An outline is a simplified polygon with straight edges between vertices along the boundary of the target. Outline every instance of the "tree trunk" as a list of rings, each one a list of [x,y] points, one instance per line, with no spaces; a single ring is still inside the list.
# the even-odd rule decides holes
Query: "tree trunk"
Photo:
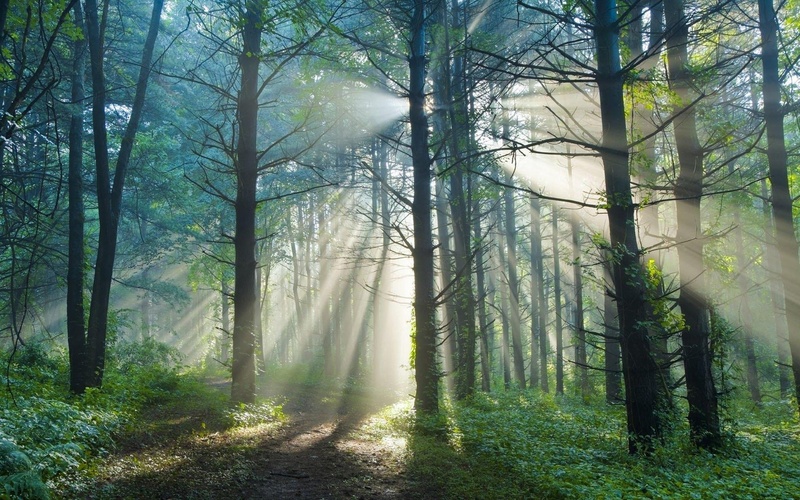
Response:
[[[85,313],[84,306],[84,238],[83,167],[83,135],[84,121],[83,117],[85,92],[84,79],[86,52],[86,38],[80,37],[73,44],[73,56],[71,97],[72,105],[69,134],[69,165],[68,169],[69,227],[67,290],[66,304],[70,374],[70,391],[75,394],[81,394],[85,391],[87,370],[86,359]],[[83,14],[80,1],[74,4],[74,15],[76,28],[83,33]],[[1,31],[5,21],[5,12],[2,12]],[[8,2],[2,2],[7,8]]]
[[[766,242],[765,259],[765,267],[768,273],[770,286],[770,295],[772,304],[773,316],[775,320],[775,339],[778,358],[779,385],[781,397],[786,398],[790,397],[792,391],[789,370],[790,355],[788,341],[788,327],[786,321],[785,301],[781,276],[779,255],[775,240],[774,224],[770,207],[766,201],[769,197],[766,179],[761,179],[761,194],[764,201],[763,207],[765,224],[765,238]]]
[[[758,0],[759,24],[761,36],[761,54],[763,77],[763,91],[764,113],[767,132],[767,153],[772,191],[772,210],[780,259],[787,321],[789,328],[788,336],[795,387],[796,402],[800,406],[800,279],[800,259],[798,255],[798,242],[794,233],[792,198],[790,193],[783,121],[780,99],[780,86],[778,48],[778,29],[777,16],[771,0]]]
[[[558,220],[559,210],[554,204],[551,211],[552,221],[552,239],[554,294],[555,320],[555,336],[556,344],[555,348],[556,362],[556,394],[563,394],[564,390],[563,325],[561,286],[560,261],[559,236]]]
[[[390,320],[386,311],[385,299],[382,295],[386,282],[384,275],[389,248],[391,241],[389,235],[391,228],[389,208],[389,198],[387,189],[379,189],[379,208],[375,205],[376,210],[374,220],[380,222],[378,226],[381,232],[381,249],[379,254],[372,288],[374,291],[372,295],[373,315],[372,356],[371,370],[374,375],[380,373],[388,359],[387,351],[383,344],[389,344],[387,337],[387,331],[386,326]],[[381,141],[375,144],[376,154],[373,166],[377,169],[380,179],[388,179],[388,149],[385,142]],[[386,383],[385,379],[381,377],[371,377],[378,383]]]
[[[473,217],[473,233],[477,243],[476,260],[476,271],[477,303],[480,333],[479,331],[480,347],[481,381],[481,389],[485,392],[489,392],[491,388],[491,353],[489,349],[489,325],[486,307],[486,298],[487,292],[485,282],[484,257],[484,245],[481,225],[479,217]]]
[[[746,371],[746,380],[751,398],[756,403],[761,403],[761,394],[757,366],[757,360],[755,350],[755,339],[753,334],[752,313],[750,308],[749,289],[749,280],[746,273],[747,260],[744,249],[743,234],[744,229],[742,226],[739,205],[734,203],[733,211],[734,225],[736,229],[733,236],[738,272],[737,283],[739,291],[739,309],[738,313],[743,332],[745,353]],[[729,167],[729,174],[733,175],[734,167],[731,163]]]
[[[534,214],[533,227],[533,236],[535,243],[535,255],[539,258],[532,258],[538,285],[536,292],[538,294],[539,314],[537,319],[539,336],[539,353],[540,381],[541,391],[549,393],[548,361],[549,345],[549,339],[547,330],[549,307],[545,288],[544,269],[544,254],[542,248],[542,233],[540,200],[535,198],[532,202],[532,209]],[[536,350],[532,348],[532,353]]]
[[[130,117],[121,142],[112,185],[109,167],[108,148],[105,113],[106,95],[105,78],[103,64],[104,53],[96,0],[86,0],[87,37],[90,53],[93,92],[92,107],[98,205],[98,219],[99,225],[98,246],[87,333],[87,358],[88,364],[87,387],[101,387],[103,378],[110,293],[116,250],[117,236],[125,178],[139,124],[141,120],[156,38],[159,30],[160,18],[163,7],[163,0],[154,0],[151,18],[145,43]]]
[[[696,116],[690,93],[691,77],[687,72],[688,56],[688,30],[682,0],[667,0],[665,7],[666,22],[670,35],[667,39],[668,81],[680,99],[672,111],[676,117],[673,123],[679,163],[679,174],[675,186],[677,230],[680,288],[678,303],[685,320],[685,327],[681,333],[686,386],[689,405],[690,436],[697,445],[707,448],[719,446],[721,438],[717,401],[712,372],[712,357],[709,346],[710,324],[708,301],[702,288],[703,248],[702,220],[700,209],[703,186],[703,152],[697,136]]]
[[[464,126],[467,116],[463,79],[463,58],[458,56],[452,57],[450,41],[451,28],[458,25],[458,5],[453,3],[452,19],[448,16],[449,10],[448,0],[438,0],[432,8],[434,19],[441,28],[435,32],[441,37],[431,41],[431,45],[438,48],[432,77],[437,112],[433,114],[434,127],[442,136],[447,138],[448,153],[446,167],[442,174],[449,182],[448,200],[452,222],[453,250],[450,263],[454,264],[454,274],[450,269],[442,267],[455,281],[444,279],[444,285],[452,290],[446,303],[452,326],[447,326],[448,334],[453,336],[446,341],[447,355],[455,347],[455,359],[447,360],[455,369],[455,397],[462,400],[474,392],[475,380],[475,331],[474,296],[472,288],[472,261],[470,257],[470,229],[468,209],[469,202],[464,189],[464,171],[466,166],[461,153],[466,136]],[[447,225],[440,213],[440,244],[447,242],[449,247],[449,234],[445,240]]]
[[[469,191],[464,190],[466,164],[462,153],[465,141],[469,141],[469,134],[466,128],[469,119],[467,107],[463,56],[458,55],[454,57],[452,67],[450,68],[449,30],[446,30],[448,53],[447,63],[448,75],[452,75],[452,82],[448,81],[447,90],[448,114],[450,125],[450,147],[453,163],[450,178],[450,207],[453,223],[454,257],[457,280],[455,292],[456,296],[456,312],[458,321],[459,371],[457,382],[457,396],[463,399],[473,394],[475,386],[475,345],[476,339],[475,308],[475,297],[473,291],[470,222],[469,206],[471,202]],[[457,1],[452,1],[452,25],[455,29],[461,24],[458,22],[460,9]]]
[[[538,198],[530,196],[530,248],[531,262],[530,285],[531,315],[530,335],[531,343],[530,382],[530,388],[540,387],[539,355],[537,349],[542,333],[539,329],[543,306],[539,300],[539,291],[543,286],[541,278],[542,259],[541,242],[540,204]]]
[[[570,215],[570,227],[572,235],[572,250],[573,294],[574,300],[572,305],[574,309],[573,319],[575,335],[575,365],[578,376],[578,389],[581,396],[584,400],[588,400],[590,393],[590,387],[588,371],[586,332],[584,324],[581,246],[580,236],[581,226],[578,213],[574,210]],[[571,191],[573,189],[572,159],[568,157],[568,167]]]
[[[235,274],[233,303],[235,313],[234,318],[232,350],[232,378],[231,399],[233,403],[252,403],[255,399],[255,319],[257,300],[255,279],[257,262],[255,254],[256,242],[255,232],[256,222],[256,191],[258,175],[257,133],[258,123],[258,75],[263,13],[257,2],[249,1],[244,12],[242,39],[243,45],[239,60],[241,72],[241,83],[237,104],[237,120],[239,136],[236,148],[237,156],[236,168],[237,190],[235,203],[236,229],[234,240],[235,256]]]
[[[411,39],[409,63],[409,117],[411,129],[411,148],[414,195],[412,210],[414,237],[413,262],[415,287],[413,304],[416,324],[415,341],[415,378],[416,384],[415,409],[420,413],[433,414],[439,411],[438,381],[439,377],[436,359],[437,335],[435,320],[434,285],[434,254],[431,217],[431,162],[428,149],[428,122],[425,110],[425,17],[425,0],[414,0],[410,31]]]
[[[501,358],[504,387],[506,390],[510,389],[511,383],[510,337],[509,328],[509,316],[508,283],[501,279],[507,267],[507,262],[505,250],[506,242],[503,234],[498,234],[497,242],[500,276],[496,281],[495,291],[499,286],[500,298],[500,309],[498,310],[501,320]],[[498,228],[505,224],[503,220],[502,208],[498,203],[497,208],[497,224]]]
[[[605,361],[604,365],[605,373],[605,386],[606,402],[610,404],[618,403],[623,400],[622,385],[622,377],[618,321],[618,317],[612,296],[614,290],[608,289],[603,292],[604,299],[603,304],[604,330]],[[608,256],[609,263],[604,266],[604,281],[612,288],[611,255]]]
[[[651,318],[646,297],[635,225],[634,206],[632,200],[623,87],[623,75],[620,64],[616,0],[595,0],[595,35],[598,67],[597,74],[602,126],[602,145],[600,151],[604,169],[611,250],[614,254],[613,276],[620,327],[620,344],[623,360],[623,375],[626,391],[626,409],[630,453],[651,449],[651,441],[662,434],[657,373],[658,367],[652,356],[646,325]]]
[[[229,350],[231,334],[230,321],[230,290],[227,280],[223,277],[221,284],[221,324],[222,334],[220,337],[220,361],[224,364],[228,362],[230,353]]]
[[[521,389],[525,389],[526,385],[524,359],[522,348],[519,291],[519,282],[517,268],[517,236],[514,197],[511,189],[505,189],[504,194],[506,243],[508,255],[507,261],[510,308],[510,317],[512,352],[514,363],[514,372],[517,383]],[[507,182],[513,182],[509,175]]]
[[[450,246],[450,234],[448,228],[448,219],[447,215],[448,205],[444,190],[444,184],[437,178],[436,208],[438,241],[438,252],[441,283],[441,289],[449,288],[449,292],[445,296],[441,310],[442,328],[445,336],[444,343],[444,370],[446,374],[445,380],[448,390],[455,392],[457,372],[460,368],[458,364],[457,329],[456,311],[455,302],[456,298],[450,287],[453,281],[452,253]]]

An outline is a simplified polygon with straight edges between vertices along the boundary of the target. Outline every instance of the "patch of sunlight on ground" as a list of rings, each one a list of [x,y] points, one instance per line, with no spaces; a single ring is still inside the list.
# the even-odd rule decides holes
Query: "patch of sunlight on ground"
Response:
[[[361,426],[354,431],[354,436],[365,439],[386,443],[393,446],[405,446],[406,440],[404,434],[410,427],[413,416],[413,401],[410,397],[383,408],[365,420]]]
[[[385,436],[381,439],[380,443],[388,449],[393,452],[402,452],[406,450],[407,444],[407,440],[405,437],[393,436]]]
[[[124,479],[130,477],[147,473],[157,473],[172,469],[178,468],[187,462],[189,458],[185,456],[166,453],[157,450],[157,451],[134,455],[130,455],[119,460],[107,467],[108,475],[116,480]]]
[[[263,438],[265,433],[269,433],[276,430],[282,426],[284,422],[267,422],[269,423],[264,423],[240,427],[235,427],[228,430],[226,432],[227,437],[234,441],[248,441]]]

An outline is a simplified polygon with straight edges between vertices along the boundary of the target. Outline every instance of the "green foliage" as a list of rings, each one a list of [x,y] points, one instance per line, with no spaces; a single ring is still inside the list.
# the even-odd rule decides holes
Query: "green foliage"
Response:
[[[48,352],[41,343],[32,342],[22,348],[10,361],[6,389],[0,396],[0,498],[48,498],[45,484],[56,482],[62,477],[87,466],[93,459],[113,449],[115,436],[134,424],[136,416],[143,406],[162,399],[176,389],[179,384],[177,351],[151,340],[138,343],[119,343],[109,351],[109,362],[103,389],[89,389],[80,397],[71,396],[66,391],[68,375],[66,355],[58,348]]]
[[[676,333],[682,331],[685,327],[685,321],[682,314],[675,311],[671,300],[665,295],[664,291],[666,287],[664,281],[664,274],[654,259],[648,259],[645,268],[646,278],[645,282],[647,288],[648,298],[653,309],[653,313],[658,325],[659,329],[667,334]]]
[[[5,500],[48,500],[50,496],[47,488],[38,475],[33,471],[29,470],[27,471],[0,476],[0,499]]]
[[[689,443],[686,423],[679,425],[674,434],[649,457],[630,456],[627,452],[627,440],[623,408],[600,405],[585,405],[580,400],[529,392],[506,392],[499,394],[477,394],[470,401],[447,408],[447,442],[415,431],[411,406],[395,406],[369,423],[368,428],[406,438],[409,475],[421,481],[430,495],[440,498],[651,498],[669,499],[700,498],[790,498],[797,494],[796,478],[800,471],[800,427],[788,402],[772,403],[756,409],[743,400],[731,406],[732,418],[741,424],[729,436],[725,450],[715,455],[695,448]]]
[[[252,404],[246,404],[242,403],[226,412],[226,416],[231,427],[246,427],[264,424],[268,424],[286,421],[286,416],[283,412],[283,404],[279,403],[275,400],[268,400]]]

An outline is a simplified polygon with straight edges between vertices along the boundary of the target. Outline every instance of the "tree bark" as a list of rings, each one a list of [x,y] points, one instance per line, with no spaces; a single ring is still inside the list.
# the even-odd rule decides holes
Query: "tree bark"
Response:
[[[426,1],[414,0],[410,29],[409,86],[409,117],[411,129],[411,152],[413,168],[413,186],[414,196],[412,207],[414,238],[413,260],[414,272],[414,309],[416,329],[415,336],[415,380],[416,384],[415,409],[422,414],[434,414],[439,412],[438,380],[439,376],[436,357],[437,335],[434,296],[434,254],[431,215],[431,162],[428,149],[428,122],[425,110],[425,69],[426,65],[425,36]]]
[[[778,366],[780,394],[782,398],[788,398],[792,392],[792,386],[789,365],[790,355],[788,341],[788,327],[786,320],[785,302],[780,267],[779,253],[776,244],[774,226],[770,205],[765,202],[763,206],[765,225],[766,250],[765,255],[765,267],[768,273],[773,314],[775,321],[775,341],[778,358],[777,362]],[[766,179],[761,179],[761,191],[762,199],[768,200],[769,194]]]
[[[610,244],[613,255],[613,276],[620,327],[620,344],[623,360],[623,375],[626,391],[626,409],[630,453],[651,450],[651,441],[662,435],[657,374],[659,369],[652,356],[646,325],[651,318],[640,261],[631,188],[625,109],[623,95],[623,76],[620,63],[616,0],[595,0],[595,34],[597,58],[597,81],[600,98],[602,130],[602,142],[600,151],[604,169],[607,209],[610,232]]]
[[[231,399],[233,403],[252,403],[255,399],[255,354],[256,274],[256,191],[258,175],[257,137],[258,123],[258,75],[262,28],[263,6],[257,1],[248,1],[244,12],[242,37],[243,47],[239,59],[241,82],[237,104],[237,121],[239,136],[236,148],[237,154],[235,165],[237,184],[235,207],[235,234],[234,238],[235,260],[233,306],[235,311],[232,344],[232,378]]]
[[[532,264],[538,285],[534,293],[538,295],[539,312],[537,319],[539,338],[538,348],[540,376],[539,376],[541,391],[549,393],[548,361],[549,341],[547,329],[549,307],[545,289],[543,253],[542,246],[542,232],[540,200],[536,198],[531,200],[532,216],[532,237],[534,241],[534,254],[532,254]],[[532,354],[536,350],[532,348]]]
[[[524,359],[522,347],[519,290],[519,283],[517,265],[517,236],[515,206],[512,189],[505,189],[504,194],[506,242],[507,246],[507,261],[510,308],[510,317],[512,352],[514,363],[514,372],[517,383],[521,389],[525,389],[526,385]],[[510,176],[506,181],[512,182]]]
[[[529,208],[530,214],[530,248],[531,262],[530,285],[531,315],[530,333],[531,345],[530,380],[530,388],[539,387],[540,379],[538,345],[542,334],[539,328],[543,305],[539,302],[539,291],[543,285],[540,277],[542,264],[541,245],[541,233],[539,199],[531,195]]]
[[[703,188],[703,152],[697,136],[696,113],[690,93],[691,77],[688,73],[688,31],[683,0],[667,0],[665,7],[667,29],[670,34],[667,39],[668,78],[671,86],[681,101],[672,109],[675,117],[673,124],[679,163],[679,172],[674,191],[676,199],[677,230],[680,288],[678,303],[685,320],[685,327],[681,333],[686,387],[689,410],[690,433],[694,442],[701,447],[714,448],[720,444],[721,437],[716,394],[712,372],[712,355],[709,348],[710,320],[708,301],[702,286],[703,254],[704,243],[700,207]]]
[[[230,353],[229,350],[231,334],[230,321],[231,317],[230,312],[230,289],[227,281],[223,276],[221,283],[221,291],[220,295],[221,299],[221,324],[222,334],[220,337],[220,361],[224,364],[228,362]]]
[[[613,289],[606,289],[603,294],[604,299],[603,304],[605,357],[604,367],[605,371],[605,387],[606,403],[613,404],[623,401],[622,384],[622,376],[618,322],[617,311],[612,297]],[[604,266],[604,280],[608,286],[613,287],[613,280],[609,255],[609,263]]]
[[[755,339],[753,333],[752,315],[748,293],[749,287],[749,280],[746,273],[747,260],[744,249],[743,234],[744,229],[742,226],[739,205],[734,203],[733,211],[734,225],[737,229],[733,235],[736,259],[738,270],[737,284],[739,291],[739,319],[743,330],[746,368],[745,377],[752,401],[759,404],[762,400],[757,366],[757,359],[755,349]],[[729,174],[733,175],[734,165],[729,165]]]
[[[443,344],[444,348],[444,370],[446,374],[445,382],[448,390],[455,392],[457,372],[459,368],[458,362],[457,327],[455,300],[455,295],[451,290],[445,297],[441,311],[442,328],[445,336]],[[453,281],[452,252],[450,246],[450,236],[447,212],[448,205],[444,190],[444,184],[437,179],[436,208],[439,264],[442,289],[449,288]]]
[[[556,394],[564,394],[564,389],[563,328],[563,312],[561,292],[561,283],[560,260],[558,216],[559,210],[554,204],[551,211],[552,220],[551,224],[552,230],[553,274],[554,286],[555,325],[556,377]]]
[[[582,274],[581,259],[581,226],[578,213],[574,211],[570,214],[570,228],[572,237],[573,305],[574,310],[573,319],[573,326],[575,333],[575,365],[578,375],[577,380],[579,393],[584,400],[588,400],[590,393],[590,386],[588,370],[588,364],[586,334],[584,323]],[[572,160],[568,157],[568,166],[571,191],[573,184]]]
[[[473,233],[477,243],[476,260],[476,272],[477,302],[479,325],[481,380],[481,389],[485,392],[489,392],[491,388],[491,352],[489,348],[489,327],[488,317],[486,309],[486,298],[487,292],[485,282],[484,257],[484,245],[482,233],[482,229],[479,217],[473,217]]]
[[[767,154],[769,166],[769,176],[772,188],[772,209],[780,260],[785,302],[792,370],[794,377],[796,401],[800,412],[800,277],[800,257],[798,257],[798,244],[793,223],[792,198],[789,187],[787,156],[780,98],[781,89],[779,72],[777,15],[771,0],[758,0],[759,24],[761,36],[761,54],[763,77],[763,88],[764,116],[767,132]]]
[[[87,387],[101,387],[103,378],[110,294],[116,251],[117,236],[125,178],[130,160],[135,138],[142,115],[156,39],[159,29],[163,0],[154,0],[151,18],[145,43],[130,116],[120,146],[112,185],[109,167],[108,148],[105,113],[106,95],[105,77],[103,64],[104,50],[96,0],[86,0],[86,16],[87,38],[89,47],[93,90],[92,108],[98,206],[99,236],[87,334],[87,360],[88,364]]]
[[[69,231],[66,305],[70,372],[70,391],[75,394],[82,394],[86,386],[86,343],[84,297],[84,259],[84,223],[85,219],[83,197],[83,135],[84,121],[83,117],[85,92],[84,85],[85,62],[87,44],[84,36],[73,42],[72,86],[71,90],[72,110],[70,119],[69,138],[68,194],[69,200]],[[79,31],[84,32],[83,13],[80,2],[76,2],[73,9],[75,25]],[[0,31],[4,25],[5,13],[4,11]],[[3,2],[6,8],[9,2]]]

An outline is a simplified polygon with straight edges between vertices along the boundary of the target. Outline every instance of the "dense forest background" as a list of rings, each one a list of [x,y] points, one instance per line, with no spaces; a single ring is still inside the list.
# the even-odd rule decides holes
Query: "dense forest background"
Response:
[[[798,253],[798,4],[794,3],[666,0],[629,1],[447,0],[48,1],[0,1],[0,211],[0,333],[5,362],[0,444],[8,453],[0,472],[8,495],[43,495],[102,449],[140,411],[176,389],[180,376],[230,380],[230,403],[247,409],[288,381],[412,400],[410,432],[519,477],[514,495],[593,496],[604,488],[613,495],[685,497],[678,482],[700,495],[797,496],[798,409],[800,394],[800,257]],[[579,442],[546,451],[576,468],[587,463],[565,452],[580,448],[599,469],[569,478],[547,466],[554,489],[545,494],[530,462],[543,452],[529,448],[552,434]],[[655,483],[623,485],[624,471],[612,472],[614,459],[663,467],[641,473]],[[79,430],[42,444],[40,423],[72,420]],[[688,472],[706,457],[747,462],[717,464],[715,485]],[[687,468],[683,479],[669,479],[671,459]],[[115,405],[131,405],[128,417],[110,416]]]

